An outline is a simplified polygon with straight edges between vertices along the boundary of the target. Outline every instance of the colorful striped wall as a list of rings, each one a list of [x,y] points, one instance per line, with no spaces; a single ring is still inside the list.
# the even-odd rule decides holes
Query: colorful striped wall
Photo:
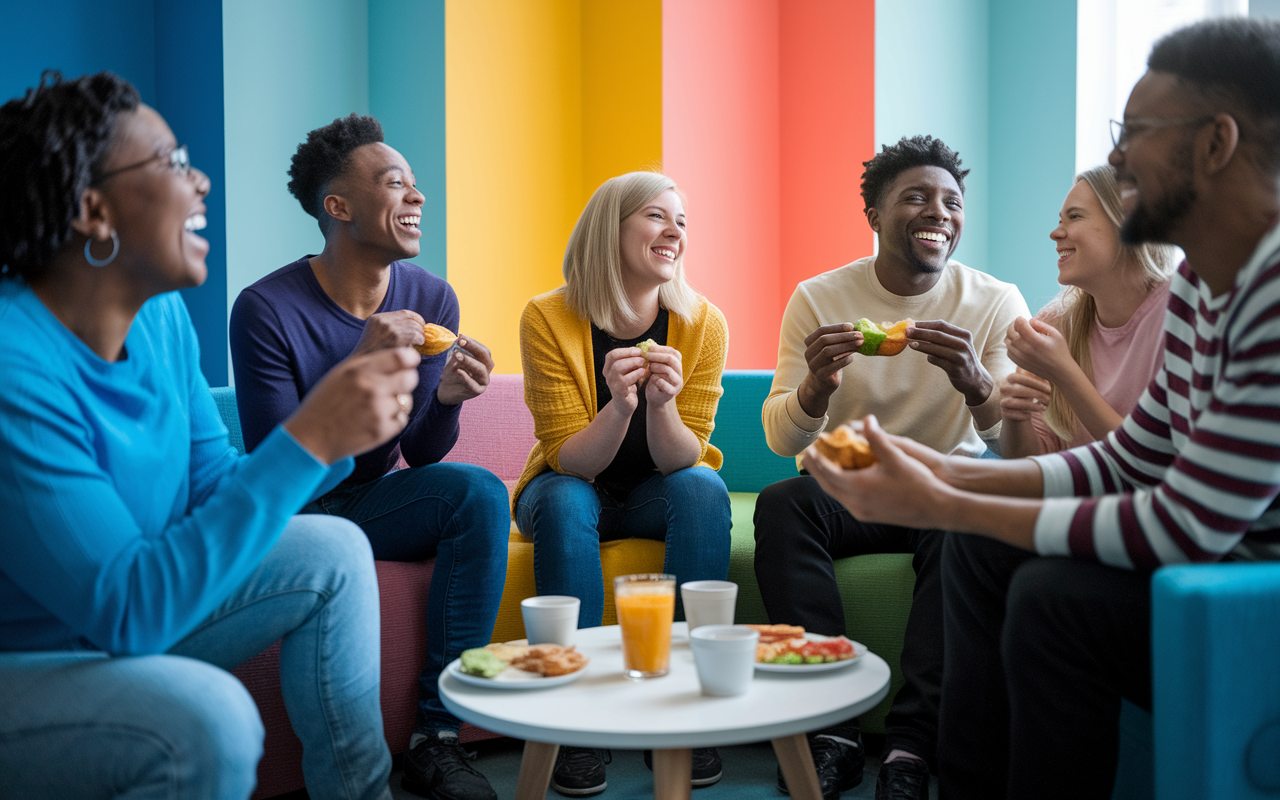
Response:
[[[605,178],[633,169],[663,168],[688,195],[689,235],[686,263],[691,281],[727,314],[731,330],[729,368],[774,367],[780,316],[796,282],[874,251],[858,190],[863,161],[897,136],[932,132],[954,145],[973,169],[965,234],[957,255],[971,265],[1021,285],[1033,306],[1054,292],[1052,249],[1046,236],[1068,185],[1074,149],[1074,3],[1029,4],[1008,0],[387,0],[121,0],[105,18],[98,0],[53,0],[0,9],[0,30],[29,30],[31,39],[0,49],[0,87],[11,97],[36,81],[43,67],[61,67],[71,75],[109,67],[132,79],[192,146],[193,160],[216,177],[211,204],[211,277],[207,286],[184,294],[200,332],[206,374],[213,385],[227,383],[226,318],[240,289],[289,261],[321,249],[320,232],[286,191],[288,159],[308,130],[353,111],[380,117],[390,143],[407,155],[426,198],[420,266],[449,279],[461,298],[463,330],[491,346],[499,372],[519,372],[518,314],[529,297],[559,285],[564,244],[583,203]]]

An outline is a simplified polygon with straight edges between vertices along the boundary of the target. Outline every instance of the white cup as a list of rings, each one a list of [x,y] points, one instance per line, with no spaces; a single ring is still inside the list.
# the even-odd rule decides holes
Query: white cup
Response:
[[[567,646],[574,644],[575,635],[578,625],[580,602],[578,598],[569,596],[548,595],[527,598],[521,601],[522,613],[528,644],[557,644]]]
[[[681,585],[682,600],[689,631],[705,625],[730,625],[734,624],[736,598],[738,589],[737,584],[728,581],[708,580],[686,582]]]
[[[690,632],[690,644],[703,694],[710,696],[731,696],[744,694],[748,689],[752,680],[759,632],[746,626],[726,625],[707,625]]]

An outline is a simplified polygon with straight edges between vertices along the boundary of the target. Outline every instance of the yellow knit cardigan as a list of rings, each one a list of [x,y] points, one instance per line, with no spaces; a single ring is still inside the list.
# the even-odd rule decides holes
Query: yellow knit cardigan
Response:
[[[564,473],[559,464],[559,452],[565,441],[588,425],[598,412],[590,321],[567,309],[564,286],[529,300],[521,316],[520,335],[525,401],[534,418],[536,442],[513,492],[512,508],[529,481],[549,469]],[[671,313],[666,344],[680,351],[684,386],[675,400],[680,417],[702,444],[698,464],[718,470],[724,460],[719,450],[709,444],[718,402],[723,392],[720,379],[725,363],[728,338],[726,319],[716,307],[702,298],[691,323]]]

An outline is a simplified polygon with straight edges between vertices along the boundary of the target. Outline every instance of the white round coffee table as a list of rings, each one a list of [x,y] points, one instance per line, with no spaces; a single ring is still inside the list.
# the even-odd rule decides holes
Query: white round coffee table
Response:
[[[869,652],[846,667],[800,674],[756,673],[750,689],[745,695],[726,698],[702,697],[684,623],[674,624],[669,675],[636,683],[623,677],[619,628],[615,626],[578,630],[577,647],[591,659],[579,680],[549,689],[517,690],[493,689],[466,684],[444,671],[438,684],[445,707],[458,718],[491,731],[526,740],[516,800],[544,799],[559,745],[654,750],[655,797],[661,800],[690,797],[691,748],[730,745],[771,739],[794,799],[822,800],[804,733],[854,717],[874,707],[887,694],[890,670],[884,660]]]

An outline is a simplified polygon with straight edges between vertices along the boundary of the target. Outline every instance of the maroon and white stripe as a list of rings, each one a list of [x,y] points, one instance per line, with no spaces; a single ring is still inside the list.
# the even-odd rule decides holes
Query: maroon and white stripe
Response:
[[[1214,299],[1184,262],[1173,279],[1165,321],[1165,363],[1122,426],[1100,441],[1061,453],[1035,457],[1044,472],[1046,501],[1035,526],[1037,552],[1093,559],[1118,567],[1151,570],[1163,564],[1215,561],[1227,556],[1280,559],[1280,328],[1280,224],[1263,238],[1230,292]]]

